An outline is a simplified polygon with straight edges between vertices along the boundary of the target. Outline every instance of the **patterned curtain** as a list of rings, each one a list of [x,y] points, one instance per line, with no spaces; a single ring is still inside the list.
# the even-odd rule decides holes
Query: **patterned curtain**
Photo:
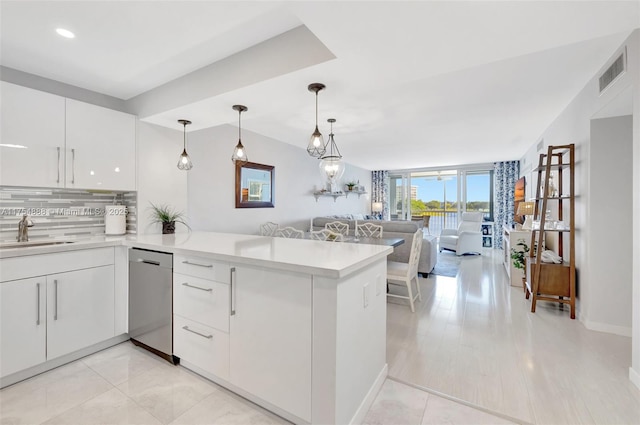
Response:
[[[512,226],[514,214],[514,206],[515,184],[519,177],[519,161],[507,161],[505,162],[498,162],[494,163],[494,191],[495,195],[494,206],[494,227],[493,231],[495,244],[495,248],[502,248],[503,244],[503,234],[502,225]]]
[[[385,220],[390,220],[388,195],[389,189],[389,178],[388,171],[372,171],[372,202],[380,202],[383,206],[383,210],[381,216],[378,212],[378,218]]]

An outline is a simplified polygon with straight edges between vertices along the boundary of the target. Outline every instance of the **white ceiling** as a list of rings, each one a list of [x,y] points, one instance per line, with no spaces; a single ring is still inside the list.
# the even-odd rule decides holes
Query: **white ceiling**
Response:
[[[614,52],[634,28],[640,27],[640,1],[592,1],[516,2],[426,2],[313,2],[127,1],[44,2],[1,1],[1,65],[121,98],[154,99],[153,93],[163,94],[163,83],[182,81],[183,91],[206,93],[207,79],[188,84],[190,73],[304,24],[336,58],[322,59],[304,68],[283,66],[278,76],[255,69],[252,81],[237,78],[208,97],[187,101],[194,96],[175,96],[164,102],[162,110],[141,119],[178,129],[177,118],[192,119],[194,130],[238,121],[231,105],[241,102],[250,108],[243,116],[243,128],[304,148],[314,125],[313,96],[305,87],[315,81],[328,85],[319,97],[321,132],[328,134],[327,118],[336,117],[335,138],[346,161],[368,169],[395,169],[453,165],[518,159]],[[238,55],[237,74],[245,74],[262,62]],[[53,32],[59,25],[75,32],[78,38],[65,41]],[[250,152],[251,139],[242,140]]]

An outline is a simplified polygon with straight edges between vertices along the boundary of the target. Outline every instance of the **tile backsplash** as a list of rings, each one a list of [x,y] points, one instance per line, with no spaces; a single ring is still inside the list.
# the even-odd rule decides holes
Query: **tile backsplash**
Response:
[[[35,225],[29,229],[29,238],[33,240],[53,237],[74,236],[72,237],[101,235],[105,233],[104,211],[106,205],[121,204],[127,207],[126,229],[128,233],[136,233],[137,219],[137,192],[116,192],[47,188],[29,188],[0,186],[0,241],[16,241],[18,223],[23,213],[27,213]]]

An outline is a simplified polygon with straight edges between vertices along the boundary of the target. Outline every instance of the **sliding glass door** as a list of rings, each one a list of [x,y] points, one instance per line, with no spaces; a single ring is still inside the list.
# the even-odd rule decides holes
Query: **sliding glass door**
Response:
[[[442,229],[449,228],[457,228],[460,214],[466,211],[482,211],[486,220],[491,221],[493,217],[493,169],[471,170],[432,170],[390,173],[389,197],[391,220],[422,220],[422,216],[426,215],[431,216],[429,223],[430,234],[439,235]]]

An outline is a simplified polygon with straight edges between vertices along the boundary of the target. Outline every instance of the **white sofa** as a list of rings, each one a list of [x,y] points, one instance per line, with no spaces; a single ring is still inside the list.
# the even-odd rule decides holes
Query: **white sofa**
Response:
[[[388,260],[408,263],[411,248],[412,236],[421,226],[422,222],[402,221],[366,220],[357,219],[359,224],[369,222],[383,226],[383,237],[396,238],[404,238],[406,243],[394,248],[394,252],[388,256]],[[437,237],[424,234],[420,258],[418,266],[418,272],[425,275],[431,272],[437,261]],[[337,221],[349,224],[349,235],[353,235],[355,228],[355,220],[351,219],[328,217],[317,217],[312,220],[313,230],[319,230],[324,228],[326,223]]]
[[[439,241],[440,252],[444,249],[454,251],[459,256],[464,254],[473,253],[481,254],[482,250],[482,242],[481,225],[483,221],[483,212],[464,212],[457,229],[443,229]]]

